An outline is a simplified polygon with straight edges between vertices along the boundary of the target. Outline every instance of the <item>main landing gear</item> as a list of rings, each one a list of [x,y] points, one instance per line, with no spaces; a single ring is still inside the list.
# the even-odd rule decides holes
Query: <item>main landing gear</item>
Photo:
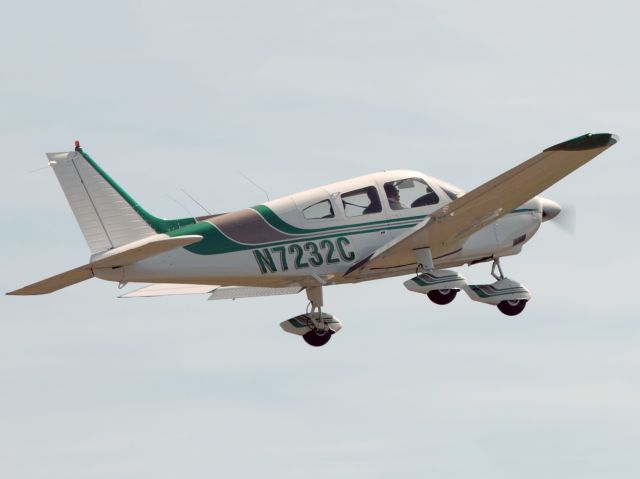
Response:
[[[466,287],[466,280],[456,272],[451,270],[440,270],[434,269],[430,248],[424,248],[414,251],[419,264],[415,277],[405,282],[404,286],[411,291],[426,294],[429,299],[434,303],[440,305],[445,305],[451,303],[455,298],[458,292]]]
[[[411,291],[426,294],[431,301],[439,305],[446,305],[453,301],[460,290],[464,290],[472,300],[496,306],[505,315],[514,316],[522,312],[531,296],[525,286],[504,276],[498,259],[494,260],[492,267],[491,274],[497,281],[493,283],[484,285],[467,285],[466,280],[456,272],[451,270],[438,270],[434,268],[429,247],[414,251],[419,265],[415,277],[405,282],[405,287]]]
[[[434,303],[440,305],[445,305],[451,303],[455,298],[458,292],[466,286],[464,278],[454,271],[450,270],[431,270],[429,271],[424,271],[404,283],[405,287],[411,291],[418,292],[424,294]]]
[[[509,316],[514,316],[520,314],[524,309],[528,300],[531,299],[531,295],[525,286],[504,276],[498,259],[495,259],[492,266],[491,275],[496,279],[496,283],[485,285],[468,285],[466,291],[470,298],[475,301],[497,306],[502,313]]]
[[[341,323],[337,318],[330,314],[322,312],[323,301],[321,286],[306,289],[307,295],[309,302],[306,313],[297,316],[281,323],[280,325],[284,331],[301,336],[307,344],[316,347],[322,346],[328,343],[332,336],[342,328]]]

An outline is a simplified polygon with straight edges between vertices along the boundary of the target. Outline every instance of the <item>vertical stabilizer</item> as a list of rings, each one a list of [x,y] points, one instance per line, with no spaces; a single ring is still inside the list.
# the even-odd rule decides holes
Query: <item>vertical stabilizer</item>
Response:
[[[191,218],[180,220],[164,220],[151,215],[142,208],[85,153],[78,147],[75,151],[58,153],[48,153],[49,164],[53,169],[89,246],[92,254],[98,253],[160,233],[194,222]]]

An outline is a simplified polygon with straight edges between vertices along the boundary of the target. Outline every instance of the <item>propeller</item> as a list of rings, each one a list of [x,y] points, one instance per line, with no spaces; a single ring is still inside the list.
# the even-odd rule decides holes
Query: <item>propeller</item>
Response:
[[[541,198],[542,204],[542,211],[543,221],[553,220],[554,224],[566,233],[571,235],[575,235],[576,229],[576,210],[574,206],[570,205],[563,208],[557,203],[546,198]]]
[[[572,236],[576,235],[576,209],[574,205],[568,205],[564,207],[563,206],[562,210],[554,220],[553,223],[560,229],[564,232]]]

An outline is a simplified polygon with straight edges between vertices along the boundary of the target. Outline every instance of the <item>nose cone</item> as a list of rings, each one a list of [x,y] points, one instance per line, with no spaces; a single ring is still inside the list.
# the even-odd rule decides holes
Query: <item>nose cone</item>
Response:
[[[561,206],[557,203],[551,200],[544,198],[540,198],[542,203],[542,222],[547,221],[552,219],[556,217],[562,210]]]

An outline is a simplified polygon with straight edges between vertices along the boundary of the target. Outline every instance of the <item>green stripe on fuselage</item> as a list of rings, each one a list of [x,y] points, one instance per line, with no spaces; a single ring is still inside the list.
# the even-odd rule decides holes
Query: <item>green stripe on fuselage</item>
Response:
[[[320,234],[313,236],[297,236],[293,237],[289,240],[257,244],[245,244],[234,241],[222,233],[219,229],[209,222],[204,222],[188,226],[175,231],[167,232],[171,236],[193,235],[194,234],[203,236],[203,240],[184,248],[193,253],[203,255],[209,255],[251,250],[259,248],[269,247],[290,244],[302,241],[311,241],[346,236],[346,237],[389,230],[403,229],[413,227],[417,223],[413,223],[402,225],[379,225],[379,227],[370,229],[334,232],[325,232],[329,234]]]
[[[291,234],[310,234],[328,231],[332,231],[351,228],[367,226],[380,225],[399,222],[412,221],[418,221],[424,219],[428,215],[422,215],[399,218],[388,219],[362,223],[311,229],[298,228],[282,220],[275,212],[265,205],[258,205],[251,208],[259,214],[273,227],[284,233]]]

